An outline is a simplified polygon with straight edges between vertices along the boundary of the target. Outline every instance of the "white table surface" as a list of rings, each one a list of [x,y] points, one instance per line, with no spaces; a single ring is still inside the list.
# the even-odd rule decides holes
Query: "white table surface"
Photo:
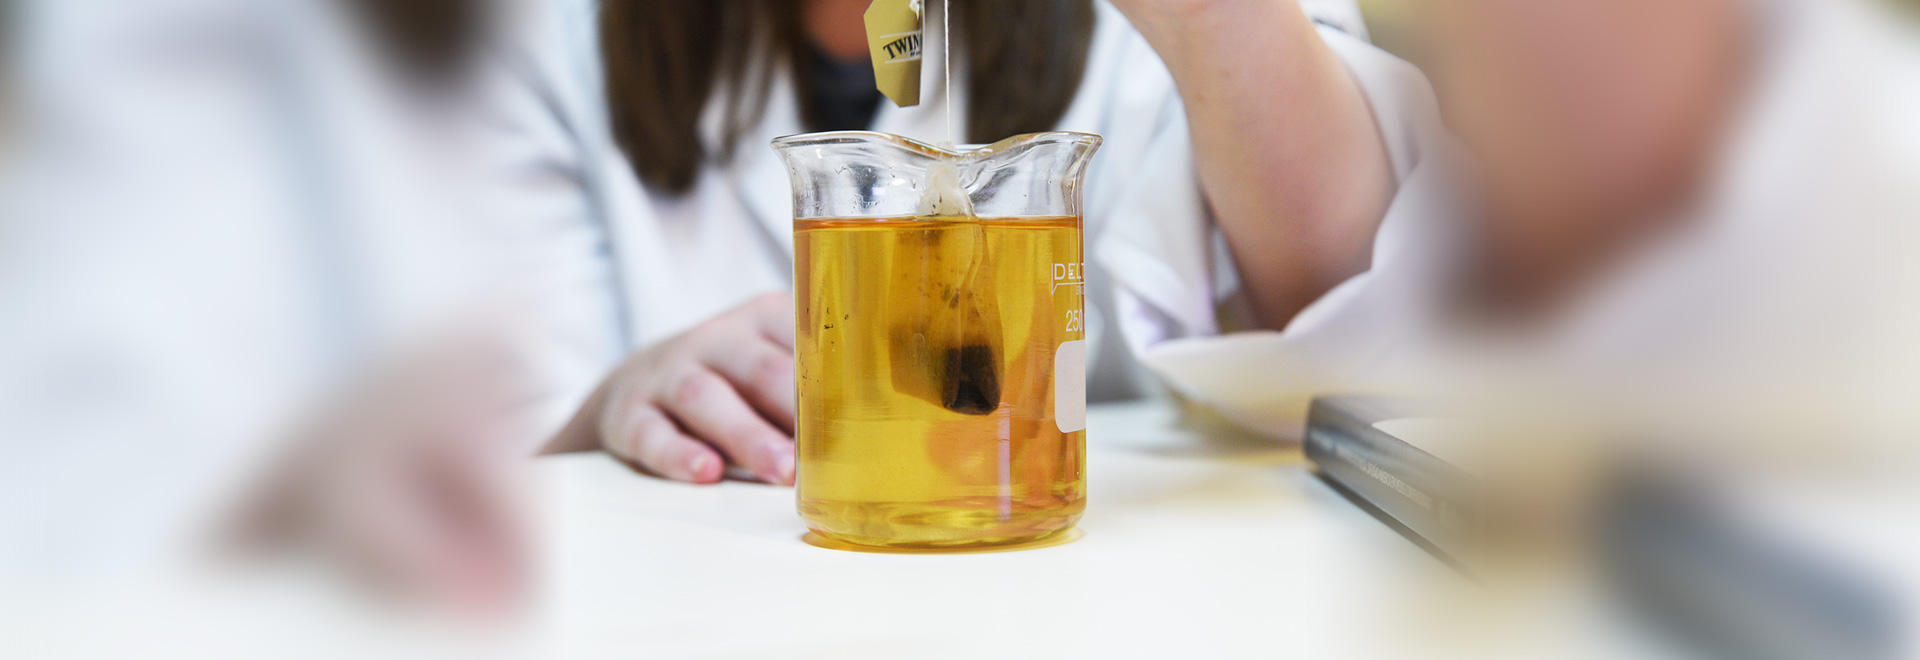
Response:
[[[1089,416],[1088,509],[1073,542],[1024,551],[964,554],[876,554],[834,550],[807,544],[791,489],[748,483],[694,486],[643,477],[602,454],[547,457],[540,468],[558,495],[550,501],[553,640],[569,656],[666,657],[1370,657],[1382,654],[1383,618],[1422,607],[1418,585],[1455,585],[1463,578],[1313,477],[1297,445],[1182,430],[1166,404],[1095,405]]]

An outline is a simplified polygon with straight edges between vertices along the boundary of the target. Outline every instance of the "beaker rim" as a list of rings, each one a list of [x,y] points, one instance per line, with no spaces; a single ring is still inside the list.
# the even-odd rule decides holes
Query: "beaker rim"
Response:
[[[1080,144],[1090,147],[1098,147],[1104,140],[1097,134],[1072,131],[1050,131],[1015,135],[986,145],[965,145],[950,149],[896,134],[861,130],[847,130],[799,134],[779,137],[772,141],[772,147],[781,150],[797,147],[839,145],[881,142],[889,143],[936,158],[977,157],[1005,151],[1018,146],[1053,144]]]

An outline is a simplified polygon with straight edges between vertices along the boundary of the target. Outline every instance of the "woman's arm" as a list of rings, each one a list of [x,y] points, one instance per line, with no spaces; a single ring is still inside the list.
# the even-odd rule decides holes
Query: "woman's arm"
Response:
[[[1294,0],[1114,0],[1165,61],[1177,84],[1188,114],[1196,165],[1207,200],[1227,238],[1257,320],[1266,328],[1280,330],[1301,310],[1342,281],[1368,269],[1374,233],[1392,195],[1393,179],[1388,155],[1364,93]]]

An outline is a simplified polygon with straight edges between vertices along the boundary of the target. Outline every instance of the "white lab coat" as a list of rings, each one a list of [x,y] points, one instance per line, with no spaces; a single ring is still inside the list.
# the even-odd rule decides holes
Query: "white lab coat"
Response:
[[[1382,132],[1398,187],[1376,238],[1371,269],[1339,285],[1303,310],[1282,332],[1235,332],[1228,322],[1244,304],[1224,242],[1205,216],[1130,216],[1108,228],[1094,256],[1114,276],[1122,329],[1137,356],[1186,399],[1258,434],[1297,439],[1312,396],[1353,392],[1451,394],[1466,388],[1511,385],[1519,369],[1531,383],[1548,374],[1626,398],[1714,397],[1752,407],[1758,383],[1887,383],[1920,371],[1912,345],[1893,338],[1914,328],[1914,273],[1907,257],[1920,247],[1912,228],[1919,215],[1914,60],[1899,39],[1878,32],[1893,21],[1875,21],[1849,2],[1791,1],[1766,3],[1764,76],[1693,230],[1641,255],[1559,322],[1531,336],[1475,337],[1456,332],[1439,291],[1461,251],[1459,224],[1469,211],[1444,162],[1449,147],[1428,83],[1417,69],[1333,29],[1319,30],[1364,89]],[[1853,395],[1829,390],[1817,395],[1835,400]],[[1878,336],[1856,337],[1860,328],[1876,329]]]
[[[561,225],[574,218],[565,247],[550,254],[555,267],[602,269],[597,276],[583,270],[564,295],[581,296],[597,288],[618,313],[581,321],[600,326],[604,339],[575,338],[574,362],[582,365],[575,395],[591,387],[590,373],[604,369],[624,351],[658,342],[762,293],[792,290],[791,194],[787,171],[769,145],[774,138],[802,132],[793,88],[785,75],[775,75],[762,121],[735,144],[731,162],[704,165],[692,191],[680,198],[655,193],[642,185],[611,136],[602,86],[594,0],[560,0],[530,5],[514,22],[524,30],[505,58],[513,76],[503,82],[501,98],[513,132],[499,145],[508,152],[509,199],[498,206],[516,213],[545,213]],[[1086,207],[1087,246],[1115,222],[1197,222],[1207,213],[1194,174],[1183,110],[1170,77],[1149,46],[1117,11],[1102,1],[1082,86],[1056,129],[1097,133],[1106,139],[1088,172]],[[1089,396],[1095,400],[1136,396],[1150,387],[1121,344],[1108,338],[1113,315],[1108,278],[1095,266],[1089,277],[1088,331],[1092,357]],[[937,3],[931,3],[921,106],[903,109],[884,101],[870,128],[936,143],[946,138],[946,88]],[[1355,5],[1349,0],[1309,2],[1318,19],[1364,35]],[[703,133],[717,154],[719,103],[711,103]],[[955,86],[953,107],[964,108],[965,86]]]

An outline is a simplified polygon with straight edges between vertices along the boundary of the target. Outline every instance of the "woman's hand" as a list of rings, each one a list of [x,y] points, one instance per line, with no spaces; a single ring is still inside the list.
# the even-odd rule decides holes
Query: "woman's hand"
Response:
[[[1366,98],[1343,62],[1323,40],[1295,0],[1113,0],[1166,63],[1185,105],[1202,190],[1230,247],[1256,318],[1268,329],[1283,329],[1303,309],[1341,282],[1369,268],[1374,235],[1393,193],[1394,180],[1385,144]]]
[[[729,462],[772,484],[793,484],[795,453],[792,437],[796,400],[793,346],[794,329],[792,299],[786,294],[768,294],[715,317],[693,329],[632,355],[603,382],[572,420],[546,448],[547,453],[603,449],[657,476],[695,483],[712,483],[720,480]]]

